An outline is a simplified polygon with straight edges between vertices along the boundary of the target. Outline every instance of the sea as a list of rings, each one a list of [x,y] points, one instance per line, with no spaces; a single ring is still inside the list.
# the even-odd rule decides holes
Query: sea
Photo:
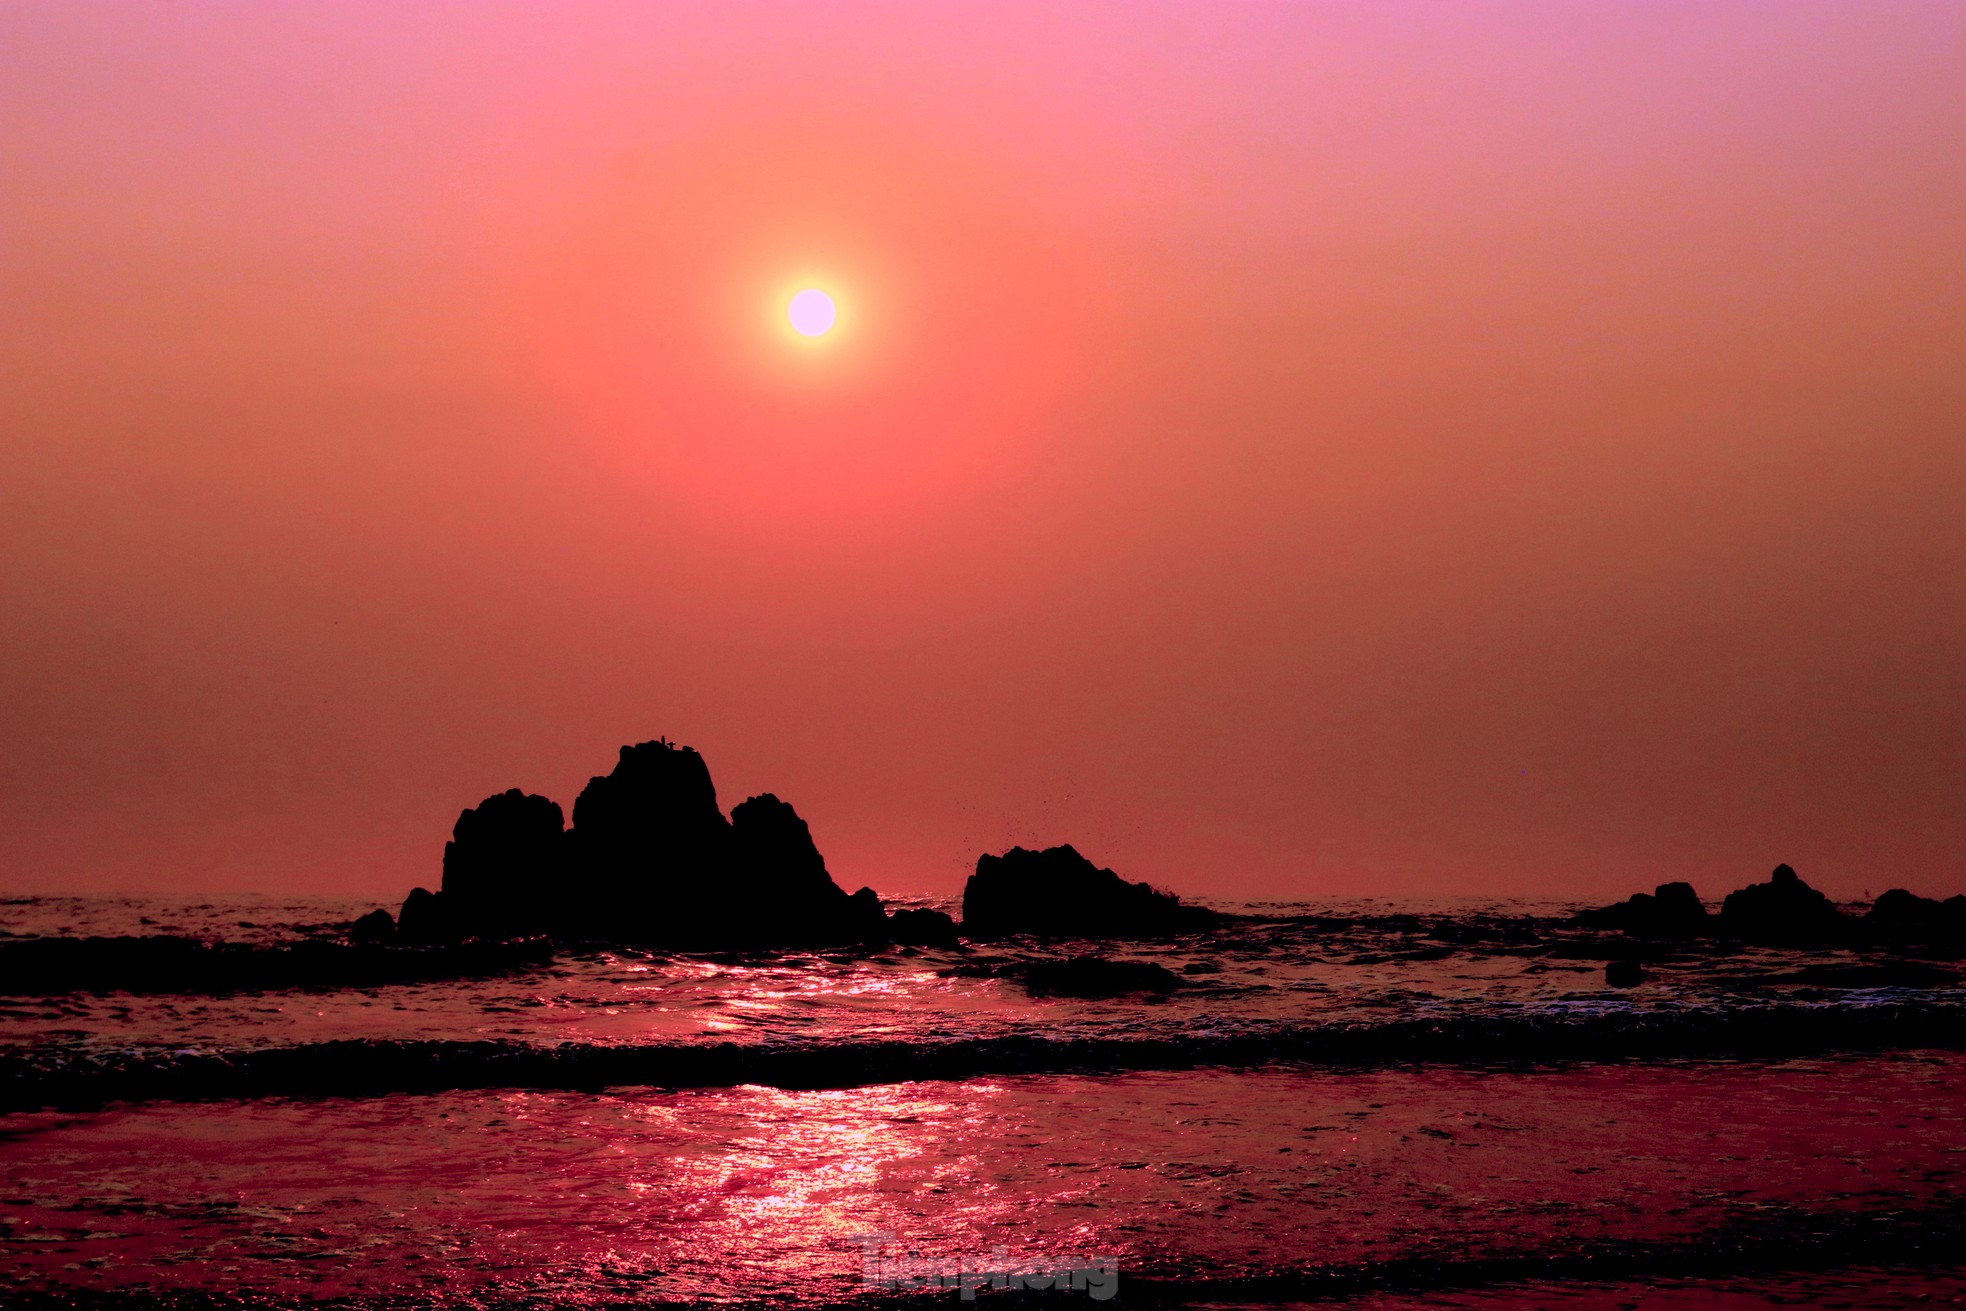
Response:
[[[1232,1307],[1897,1308],[1966,1301],[1966,999],[1956,953],[1636,943],[1576,926],[1571,905],[1518,902],[1211,903],[1238,918],[1179,938],[1094,942],[1019,938],[953,948],[676,954],[607,944],[523,944],[509,951],[359,951],[341,944],[362,903],[327,900],[23,897],[0,903],[0,1307],[477,1308],[672,1306],[1161,1305]],[[1162,966],[1163,988],[1094,999],[1032,991],[1032,964],[1085,955]],[[1638,965],[1632,987],[1606,982],[1611,963]]]

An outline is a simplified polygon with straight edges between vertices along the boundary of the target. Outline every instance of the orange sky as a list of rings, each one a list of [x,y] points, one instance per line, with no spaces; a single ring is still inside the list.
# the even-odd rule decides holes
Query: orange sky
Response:
[[[982,850],[1067,840],[1130,875],[1206,895],[1617,894],[1676,877],[1718,894],[1785,860],[1834,893],[1966,890],[1966,7],[1940,3],[805,5],[405,5],[10,3],[0,16],[0,888],[399,892],[432,879],[457,809],[514,784],[570,802],[620,743],[665,734],[707,754],[726,806],[767,788],[795,802],[845,885],[950,893]],[[841,326],[821,343],[796,342],[774,316],[809,281],[836,292]]]

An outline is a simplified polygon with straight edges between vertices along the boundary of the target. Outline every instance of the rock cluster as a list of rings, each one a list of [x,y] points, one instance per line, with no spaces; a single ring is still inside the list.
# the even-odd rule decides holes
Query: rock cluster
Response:
[[[884,942],[890,937],[885,909],[870,888],[850,895],[833,881],[805,823],[791,805],[767,793],[742,802],[725,818],[705,762],[695,750],[660,740],[623,747],[611,773],[592,778],[575,802],[570,828],[557,802],[513,788],[461,812],[444,852],[440,890],[414,889],[391,928],[371,914],[359,921],[366,941],[435,942],[544,933],[559,937],[709,948]],[[926,933],[918,919],[908,921],[913,935]]]
[[[1576,921],[1585,927],[1616,930],[1644,938],[1720,937],[1767,945],[1796,946],[1860,942],[1951,943],[1966,941],[1966,896],[1956,896],[1942,902],[1898,889],[1887,891],[1861,916],[1845,913],[1822,892],[1806,884],[1789,864],[1780,864],[1765,882],[1750,884],[1725,896],[1718,915],[1710,914],[1689,883],[1662,884],[1651,894],[1637,894],[1623,902],[1577,914]]]
[[[613,770],[591,779],[572,806],[571,825],[558,803],[514,787],[461,812],[445,845],[439,890],[412,889],[394,920],[382,909],[364,916],[350,929],[350,937],[366,945],[440,943],[542,934],[563,939],[616,941],[695,949],[897,943],[911,946],[956,947],[962,937],[1043,936],[1104,937],[1169,933],[1209,927],[1222,917],[1095,865],[1069,846],[982,856],[964,891],[962,925],[936,909],[902,909],[890,915],[869,887],[849,895],[833,880],[806,824],[791,805],[768,793],[749,798],[724,816],[702,755],[665,739],[622,747]]]

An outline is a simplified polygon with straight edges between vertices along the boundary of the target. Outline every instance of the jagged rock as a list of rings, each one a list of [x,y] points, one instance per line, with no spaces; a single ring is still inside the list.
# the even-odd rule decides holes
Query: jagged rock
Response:
[[[592,777],[574,804],[569,899],[578,906],[575,929],[597,935],[658,942],[688,938],[707,925],[728,924],[742,905],[727,876],[732,862],[731,827],[718,807],[715,790],[705,762],[697,751],[660,740],[621,747],[616,767],[607,775]]]
[[[400,942],[417,945],[453,942],[462,937],[448,913],[448,907],[441,894],[417,886],[409,893],[397,917],[397,934]]]
[[[853,928],[854,936],[851,940],[869,943],[884,941],[887,916],[883,903],[872,888],[864,886],[855,892],[849,900],[848,919]]]
[[[565,822],[560,806],[547,798],[513,789],[493,796],[460,814],[444,850],[441,889],[452,924],[464,933],[487,936],[510,936],[536,930],[555,919],[551,902],[561,888],[565,849]]]
[[[897,910],[887,917],[887,937],[899,944],[921,946],[954,947],[960,944],[956,921],[944,913],[930,908]]]
[[[1645,980],[1645,972],[1639,962],[1627,960],[1609,962],[1605,970],[1605,978],[1607,985],[1616,988],[1627,988],[1636,986]]]
[[[1747,886],[1726,896],[1719,919],[1722,932],[1748,941],[1781,944],[1801,944],[1839,941],[1849,935],[1850,923],[1824,894],[1804,883],[1790,866],[1783,864],[1776,867],[1767,882]]]
[[[1116,961],[1090,956],[1079,956],[1062,960],[1033,962],[1024,971],[1024,985],[1034,996],[1065,996],[1081,998],[1107,998],[1142,992],[1163,994],[1185,985],[1182,979],[1161,965],[1148,962]]]
[[[1000,856],[982,855],[964,891],[962,932],[972,939],[1023,933],[1083,937],[1179,932],[1209,927],[1221,917],[1203,908],[1183,905],[1177,898],[1143,883],[1128,883],[1110,869],[1098,868],[1069,845],[1037,851],[1016,847]]]
[[[1673,882],[1659,885],[1652,894],[1639,893],[1618,904],[1578,913],[1577,922],[1588,927],[1615,930],[1647,937],[1693,937],[1707,932],[1710,924],[1709,912],[1689,882]]]
[[[575,803],[571,829],[557,803],[513,788],[461,813],[446,849],[441,891],[416,890],[405,903],[396,932],[404,942],[442,942],[530,933],[703,948],[881,943],[889,939],[886,911],[870,888],[849,896],[833,881],[805,823],[790,805],[769,794],[751,798],[724,818],[707,766],[695,750],[660,740],[623,747],[612,772],[592,778]]]
[[[349,940],[356,945],[387,945],[396,939],[396,927],[395,920],[386,909],[378,908],[358,918],[352,925],[349,932]]]
[[[1956,896],[1945,901],[1919,896],[1904,889],[1891,889],[1877,897],[1861,923],[1868,935],[1885,941],[1923,943],[1948,942],[1966,938],[1966,896]]]

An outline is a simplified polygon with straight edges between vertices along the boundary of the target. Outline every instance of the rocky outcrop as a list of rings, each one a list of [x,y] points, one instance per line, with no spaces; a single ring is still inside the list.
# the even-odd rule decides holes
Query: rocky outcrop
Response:
[[[443,854],[441,890],[445,912],[455,933],[479,936],[512,936],[535,930],[551,917],[544,903],[560,885],[566,850],[565,822],[560,806],[548,798],[514,789],[493,796],[460,814]]]
[[[1215,912],[1181,903],[1178,898],[1142,882],[1128,883],[1110,869],[1099,868],[1069,845],[1037,851],[1016,847],[1000,856],[983,854],[964,890],[962,932],[969,938],[989,938],[1020,934],[1083,937],[1163,934],[1207,928],[1221,920]]]
[[[652,942],[670,942],[717,937],[743,905],[741,890],[732,885],[733,847],[730,825],[719,808],[708,767],[697,751],[661,740],[622,747],[610,774],[592,777],[574,804],[565,902],[572,913],[558,927],[564,933]]]
[[[1834,942],[1848,937],[1852,923],[1842,915],[1826,895],[1806,884],[1789,865],[1777,865],[1767,883],[1751,884],[1726,896],[1719,915],[1719,928],[1723,934],[1752,942],[1795,945]]]
[[[448,913],[447,905],[440,895],[418,886],[408,894],[397,916],[397,939],[405,945],[426,945],[454,941],[462,936]]]
[[[1659,885],[1652,894],[1640,893],[1612,906],[1581,912],[1575,919],[1587,927],[1617,930],[1643,937],[1676,938],[1698,936],[1709,930],[1711,916],[1690,883],[1673,882]]]
[[[394,925],[394,939],[407,945],[531,934],[685,947],[810,946],[888,941],[888,918],[878,896],[865,887],[850,896],[833,881],[804,821],[791,805],[768,793],[742,802],[725,818],[706,764],[695,750],[660,740],[623,747],[611,772],[591,779],[574,804],[571,828],[554,801],[513,788],[461,812],[445,850],[440,891],[413,890]],[[376,941],[382,923],[369,916],[360,921],[365,940]]]
[[[349,938],[353,944],[367,946],[391,945],[396,940],[396,925],[394,919],[386,909],[378,908],[358,918],[350,927]]]
[[[1933,944],[1955,944],[1966,941],[1966,895],[1956,895],[1943,901],[1914,894],[1904,889],[1891,889],[1879,896],[1860,923],[1866,937],[1883,942]]]

